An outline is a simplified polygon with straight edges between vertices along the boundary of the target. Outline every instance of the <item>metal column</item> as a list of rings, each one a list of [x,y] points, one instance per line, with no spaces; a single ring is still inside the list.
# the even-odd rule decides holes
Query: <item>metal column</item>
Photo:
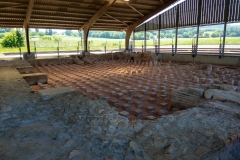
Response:
[[[135,53],[135,30],[134,28],[133,35],[133,44],[132,42],[134,50]]]
[[[198,6],[198,10],[197,25],[197,33],[196,46],[196,50],[195,54],[197,55],[198,51],[199,35],[200,28],[201,18],[201,12],[202,4],[202,0],[199,0]]]
[[[160,55],[160,38],[161,24],[161,15],[159,15],[159,24],[158,28],[159,26],[158,35],[158,52]]]
[[[225,4],[224,19],[224,26],[223,35],[223,39],[222,52],[220,56],[224,56],[225,49],[226,37],[226,31],[228,19],[229,14],[229,10],[230,0],[225,0]]]
[[[146,39],[146,22],[144,25],[144,52],[146,52],[146,46],[147,48]]]
[[[179,5],[177,5],[176,8],[177,9],[176,14],[176,27],[175,40],[175,55],[177,53],[177,49],[178,39],[178,33],[179,19]]]

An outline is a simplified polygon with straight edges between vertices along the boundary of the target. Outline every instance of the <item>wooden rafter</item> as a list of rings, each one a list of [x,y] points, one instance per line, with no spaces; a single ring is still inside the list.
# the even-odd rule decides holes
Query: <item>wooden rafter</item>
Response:
[[[124,22],[116,18],[115,18],[112,16],[108,14],[104,13],[104,15],[108,16],[108,17],[113,19],[117,21],[122,23],[123,24],[124,24],[128,26],[129,25]]]
[[[135,11],[143,17],[145,15],[140,12],[128,2],[126,0],[125,2],[131,9]]]
[[[83,25],[80,29],[81,30],[87,27],[90,28],[103,14],[114,4],[116,0],[109,0],[99,11],[95,13],[91,19],[89,19],[89,21]]]
[[[169,0],[169,1],[160,6],[149,14],[141,18],[136,21],[130,26],[123,29],[122,31],[125,30],[132,30],[134,29],[139,25],[148,19],[157,14],[161,11],[168,7],[177,1],[178,0]]]
[[[20,5],[6,6],[0,7],[0,9],[5,9],[14,8],[18,7],[27,6],[26,4],[22,4]]]
[[[166,3],[162,0],[159,1],[163,4]]]
[[[34,0],[29,0],[29,3],[26,15],[26,19],[24,20],[23,27],[24,28],[28,27],[30,20],[33,8],[34,2]]]
[[[69,5],[59,4],[52,4],[48,7],[55,8],[66,8],[74,10],[84,10],[94,12],[96,12],[96,9],[89,8],[76,6]],[[37,2],[39,3],[35,3],[36,8],[43,8],[41,7],[46,8],[44,7],[50,5],[47,3],[41,3]]]
[[[68,1],[64,0],[53,0],[53,2],[65,2],[77,4],[83,5],[81,4],[88,5],[92,5],[100,7],[100,4],[97,3],[93,1],[94,2],[85,2],[77,0],[78,1],[74,0],[66,0]]]
[[[131,2],[132,7],[133,6],[144,7],[148,6],[146,7],[156,7],[156,4],[152,4],[141,2],[142,3],[135,2]],[[123,3],[124,5],[125,1],[121,0],[117,2],[119,3]],[[146,2],[148,2],[147,0]]]
[[[66,14],[80,15],[78,16],[86,15],[91,17],[93,15],[89,13],[80,12],[76,12],[64,11],[53,10],[51,9],[45,10],[47,9],[43,10],[45,9],[34,9],[34,12],[43,12],[44,14],[44,12],[52,14],[50,13],[62,13],[68,15]]]

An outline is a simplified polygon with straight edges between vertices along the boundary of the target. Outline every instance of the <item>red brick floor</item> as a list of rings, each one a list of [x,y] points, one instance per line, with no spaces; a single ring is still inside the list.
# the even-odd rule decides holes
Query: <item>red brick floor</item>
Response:
[[[48,84],[41,84],[31,87],[36,90],[47,88],[68,86],[76,88],[85,95],[95,98],[103,98],[107,100],[109,105],[114,108],[119,112],[125,111],[129,112],[128,119],[133,120],[138,118],[145,119],[154,119],[160,117],[162,113],[166,113],[171,114],[170,94],[172,89],[175,89],[179,87],[189,87],[197,85],[197,83],[201,83],[201,79],[190,78],[192,73],[184,67],[173,66],[167,63],[162,63],[162,65],[150,66],[147,64],[134,64],[129,62],[117,61],[103,61],[95,64],[83,65],[64,65],[42,66],[35,67],[35,72],[43,72],[48,74]]]

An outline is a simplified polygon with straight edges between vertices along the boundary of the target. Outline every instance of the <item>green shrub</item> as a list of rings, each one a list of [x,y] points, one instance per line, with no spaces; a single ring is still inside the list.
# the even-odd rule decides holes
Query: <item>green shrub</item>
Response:
[[[14,32],[10,32],[6,34],[5,35],[2,40],[1,43],[2,46],[5,47],[16,47],[17,41],[17,37],[15,33]]]
[[[42,35],[41,40],[52,40],[52,37],[50,36],[45,36],[47,35],[43,36]]]
[[[0,39],[4,37],[5,34],[4,33],[0,33]]]
[[[3,39],[2,37],[1,45],[4,47],[23,47],[24,45],[24,38],[20,30],[15,30],[17,31],[11,30],[12,31],[4,35]]]
[[[62,38],[60,37],[56,37],[54,36],[53,38],[55,43],[56,42],[57,44],[58,40],[60,43],[62,40]]]
[[[43,32],[38,32],[38,35],[41,37],[45,36],[45,33]]]

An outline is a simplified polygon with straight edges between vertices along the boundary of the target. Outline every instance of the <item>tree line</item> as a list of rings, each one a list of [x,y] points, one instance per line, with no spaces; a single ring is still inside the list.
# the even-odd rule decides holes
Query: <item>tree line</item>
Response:
[[[201,27],[199,31],[199,38],[214,38],[219,37],[223,35],[223,28],[222,26],[218,27],[204,26],[206,27]],[[191,38],[196,37],[197,33],[197,28],[195,27],[191,27],[193,28],[182,28],[178,30],[178,38]],[[229,37],[240,37],[240,25],[234,25],[232,26],[228,26],[226,32],[226,36]],[[176,33],[176,30],[174,29],[171,29],[167,30],[161,30],[160,34],[160,38],[174,38]],[[154,35],[158,37],[158,31],[147,31],[146,36],[147,39],[152,39]],[[144,40],[144,32],[136,32],[135,35],[135,40]]]
[[[15,29],[5,28],[0,28],[0,33],[1,45],[5,47],[16,47],[23,46],[24,44],[24,35],[22,31],[23,30],[18,29],[14,30]],[[212,38],[221,37],[223,34],[223,25],[214,25],[212,26],[206,26],[200,27],[199,36],[201,38]],[[89,37],[96,38],[122,39],[124,39],[126,34],[125,32],[111,31],[89,31]],[[57,32],[52,30],[53,29],[46,29],[45,32],[40,31],[38,30],[40,29],[36,28],[34,29],[30,29],[29,33],[30,37],[43,37],[40,39],[53,39],[54,41],[61,40],[56,37],[52,36],[57,34]],[[196,37],[197,32],[197,28],[195,27],[191,27],[193,28],[180,28],[178,31],[178,38],[191,38]],[[227,26],[226,35],[228,37],[240,37],[240,25],[229,25]],[[161,30],[160,34],[160,38],[174,38],[176,33],[176,29],[170,29],[168,30]],[[62,33],[62,35],[78,37],[82,37],[83,39],[83,32],[74,31],[70,30],[66,30],[66,31]],[[158,37],[158,31],[147,31],[146,35],[146,39],[152,39]],[[136,32],[134,38],[136,40],[144,40],[144,32]],[[130,38],[133,39],[133,36]]]

